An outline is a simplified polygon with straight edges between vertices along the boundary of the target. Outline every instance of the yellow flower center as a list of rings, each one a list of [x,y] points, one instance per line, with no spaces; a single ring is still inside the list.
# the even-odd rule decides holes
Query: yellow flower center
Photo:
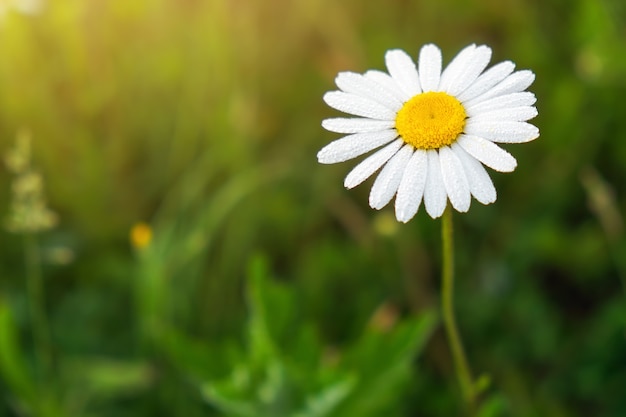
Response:
[[[130,235],[130,240],[133,247],[138,250],[142,250],[146,248],[150,243],[152,239],[152,230],[150,226],[145,223],[141,222],[136,224],[131,228]]]
[[[403,140],[418,149],[437,149],[453,143],[464,130],[466,115],[463,105],[454,97],[444,92],[427,92],[416,95],[404,104],[397,114],[395,125],[396,129]]]

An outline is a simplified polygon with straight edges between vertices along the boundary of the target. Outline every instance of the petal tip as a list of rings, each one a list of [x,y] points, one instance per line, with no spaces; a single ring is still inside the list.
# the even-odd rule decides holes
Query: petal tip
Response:
[[[377,210],[379,210],[383,208],[385,206],[381,204],[381,202],[376,199],[370,194],[369,201],[368,201],[371,208]]]
[[[535,129],[535,133],[534,133],[532,138],[530,139],[533,140],[534,140],[540,137],[540,133],[539,129],[535,126],[533,126]]]
[[[440,51],[440,49],[436,44],[432,43],[428,43],[424,45],[423,45],[421,49],[423,50],[430,49],[438,51]]]
[[[396,197],[395,204],[395,214],[398,221],[403,223],[407,223],[416,215],[419,210],[419,206],[416,208],[409,208],[399,205],[398,197]]]
[[[396,219],[400,222],[404,224],[406,224],[411,220],[413,216],[409,216],[402,214],[400,214],[396,213]]]
[[[333,91],[329,91],[331,92],[326,92],[322,97],[322,98],[325,103],[330,105],[329,103],[329,99],[332,100],[331,96],[332,97],[333,97],[335,92]]]
[[[436,219],[442,216],[446,206],[444,205],[442,209],[437,208],[433,209],[434,208],[429,208],[429,205],[426,205],[426,211],[429,216],[433,219]]]
[[[349,190],[356,187],[356,186],[360,184],[360,182],[356,181],[348,175],[345,179],[344,182],[344,187]]]
[[[517,161],[515,160],[510,166],[506,167],[507,168],[499,172],[507,173],[514,172],[517,167]]]
[[[331,164],[335,163],[332,158],[331,156],[332,156],[330,152],[329,153],[326,147],[317,152],[317,159],[318,163],[323,164]]]

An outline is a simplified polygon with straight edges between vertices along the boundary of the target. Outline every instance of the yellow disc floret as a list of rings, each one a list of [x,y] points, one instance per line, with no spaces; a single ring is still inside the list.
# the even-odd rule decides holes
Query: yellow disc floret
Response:
[[[397,114],[395,126],[401,138],[407,143],[419,149],[437,149],[453,143],[464,130],[466,115],[463,105],[454,97],[444,92],[427,92],[416,95],[404,104]]]

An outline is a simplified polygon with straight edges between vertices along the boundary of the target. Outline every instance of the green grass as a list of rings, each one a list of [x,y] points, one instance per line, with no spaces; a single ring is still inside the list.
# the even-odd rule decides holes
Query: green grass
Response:
[[[509,59],[534,71],[541,138],[527,145],[506,147],[519,161],[513,174],[492,173],[499,201],[487,207],[474,202],[468,214],[455,214],[458,323],[474,373],[490,375],[481,416],[626,416],[625,384],[626,250],[622,221],[626,208],[626,132],[621,123],[626,110],[625,6],[618,0],[467,2],[459,0],[432,2],[287,1],[153,0],[90,2],[49,2],[37,16],[11,10],[0,18],[0,149],[4,155],[22,128],[32,131],[34,162],[43,176],[49,205],[59,216],[59,226],[39,235],[46,305],[58,367],[42,395],[28,309],[22,237],[0,231],[0,416],[342,416],[423,416],[460,415],[461,405],[447,344],[437,316],[440,268],[440,224],[421,211],[407,226],[395,223],[390,206],[377,213],[367,206],[370,181],[352,191],[343,190],[343,178],[353,164],[317,165],[315,153],[337,136],[320,128],[321,119],[338,115],[321,100],[338,71],[384,69],[384,51],[399,46],[415,56],[423,42],[437,42],[447,63],[461,47],[473,42],[491,45],[495,62]],[[143,220],[151,225],[154,238],[145,250],[134,250],[127,237],[133,225]],[[0,214],[7,215],[10,203],[11,174],[0,168]]]

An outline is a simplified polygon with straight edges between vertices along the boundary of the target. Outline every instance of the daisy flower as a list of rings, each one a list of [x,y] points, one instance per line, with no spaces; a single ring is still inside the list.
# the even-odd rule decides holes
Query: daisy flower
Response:
[[[449,200],[454,209],[464,213],[469,209],[472,196],[484,205],[496,201],[496,190],[484,166],[503,172],[514,171],[517,161],[496,143],[524,143],[539,137],[538,128],[526,122],[537,115],[535,94],[525,91],[534,81],[535,74],[528,70],[514,71],[515,64],[510,61],[501,62],[485,71],[491,57],[491,49],[487,46],[470,45],[462,50],[442,72],[442,53],[436,45],[429,44],[422,47],[417,64],[402,50],[389,50],[384,58],[389,73],[371,70],[364,73],[340,72],[335,80],[340,90],[326,93],[323,99],[330,107],[358,117],[325,119],[321,124],[327,130],[348,135],[325,146],[317,155],[320,163],[328,164],[342,162],[378,149],[360,163],[346,176],[344,184],[348,189],[355,187],[381,169],[371,189],[369,203],[372,208],[381,209],[395,197],[396,219],[406,223],[416,214],[423,200],[426,211],[433,219],[441,216]]]

